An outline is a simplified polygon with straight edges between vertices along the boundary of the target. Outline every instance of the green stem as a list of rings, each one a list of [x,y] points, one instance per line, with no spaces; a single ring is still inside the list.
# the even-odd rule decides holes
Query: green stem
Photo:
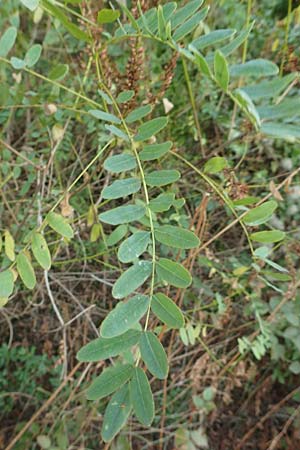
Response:
[[[45,76],[28,68],[27,68],[22,69],[22,70],[36,77],[61,89],[73,95],[77,98],[79,98],[85,101],[86,102],[98,107],[99,108],[101,108],[101,105],[99,103],[72,89],[67,87],[60,83],[54,80],[52,80]],[[0,61],[1,61],[11,66],[10,61],[5,58],[1,57],[0,56]]]
[[[283,56],[281,61],[280,70],[280,76],[284,75],[283,74],[284,67],[288,50],[288,43],[290,27],[291,23],[292,13],[292,0],[288,0],[288,13],[286,18],[285,37],[283,51]]]
[[[201,152],[203,159],[205,156],[204,151],[202,143],[202,132],[198,117],[195,100],[192,89],[191,81],[189,76],[186,62],[184,58],[182,58],[182,62],[184,73],[186,83],[189,96],[193,112],[195,125],[196,127],[199,143]]]
[[[110,98],[113,106],[117,113],[120,118],[123,127],[127,135],[130,142],[131,148],[135,157],[137,161],[138,167],[140,173],[145,199],[145,201],[149,218],[150,230],[152,246],[152,271],[150,289],[149,297],[150,297],[149,305],[146,316],[145,327],[145,332],[148,327],[151,308],[151,304],[153,296],[154,290],[155,277],[156,259],[156,247],[154,227],[153,219],[151,210],[149,206],[150,203],[148,190],[145,178],[145,175],[141,161],[138,153],[136,144],[133,139],[130,131],[128,127],[117,103],[110,91],[103,82],[100,77],[100,70],[97,69],[97,73],[99,82],[102,88],[107,94]],[[96,55],[96,66],[98,60]],[[137,363],[138,365],[139,359]]]
[[[234,101],[234,105],[231,119],[231,123],[229,133],[228,135],[229,139],[230,139],[235,122],[236,118],[237,110],[238,105],[236,101]],[[246,19],[246,23],[245,27],[248,28],[250,24],[251,15],[252,7],[252,0],[248,0],[247,7]],[[242,54],[242,63],[246,62],[248,46],[248,35],[244,42]],[[240,88],[242,84],[242,79],[240,76],[238,83],[238,88]]]
[[[223,193],[212,179],[205,174],[195,166],[183,157],[177,153],[173,151],[170,151],[171,154],[182,161],[187,165],[192,168],[195,172],[199,174],[202,179],[212,188],[223,201],[227,206],[235,217],[239,219],[239,217],[231,203],[231,202]],[[247,238],[250,250],[253,256],[254,250],[252,244],[248,231],[242,220],[239,220],[238,220]]]
[[[63,200],[65,197],[73,188],[84,175],[88,170],[97,160],[102,154],[115,140],[111,139],[96,155],[85,168],[71,184],[64,193],[59,198],[56,202],[52,207],[49,212],[53,212],[57,207]],[[37,232],[41,232],[47,225],[47,219],[45,218],[42,222],[40,226],[36,229]],[[24,248],[24,250],[28,249],[30,245],[29,241]],[[12,268],[15,266],[16,262],[13,262],[10,268]]]

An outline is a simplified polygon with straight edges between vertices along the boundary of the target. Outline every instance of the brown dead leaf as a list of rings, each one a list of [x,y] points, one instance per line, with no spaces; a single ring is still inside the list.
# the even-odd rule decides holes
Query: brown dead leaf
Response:
[[[273,180],[271,180],[269,186],[270,191],[275,199],[279,201],[283,201],[284,200],[282,196],[276,187],[276,186]]]
[[[61,208],[61,213],[63,217],[65,217],[69,218],[73,216],[73,209],[71,205],[69,203],[70,195],[68,192],[65,197],[62,201],[60,206]]]

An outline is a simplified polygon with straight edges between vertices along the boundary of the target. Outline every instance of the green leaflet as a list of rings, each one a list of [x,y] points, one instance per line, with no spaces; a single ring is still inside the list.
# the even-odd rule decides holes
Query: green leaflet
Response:
[[[173,29],[180,25],[188,19],[200,8],[203,3],[204,0],[192,0],[194,1],[190,1],[185,5],[181,8],[176,11],[171,18],[171,22],[172,28]]]
[[[241,199],[234,200],[233,203],[234,206],[244,206],[251,205],[257,203],[258,203],[259,199],[260,198],[252,196],[248,196]]]
[[[230,66],[230,75],[237,77],[252,77],[259,78],[265,76],[270,76],[278,74],[279,70],[277,65],[270,61],[265,59],[254,59],[242,64],[238,64]]]
[[[159,117],[146,122],[138,128],[138,133],[133,140],[138,141],[142,141],[150,139],[153,135],[157,134],[160,131],[167,125],[168,119],[167,117]]]
[[[100,337],[92,341],[80,349],[77,355],[77,360],[84,362],[93,362],[107,359],[108,358],[116,356],[122,353],[138,343],[140,336],[141,332],[137,330],[128,330],[127,332],[120,336],[108,339]]]
[[[124,205],[126,206],[121,206],[110,210],[106,212],[99,214],[99,219],[103,222],[113,225],[117,225],[132,222],[141,219],[145,214],[146,210],[144,206],[140,205]]]
[[[129,154],[123,153],[123,154],[111,156],[104,161],[104,168],[108,171],[115,173],[119,173],[134,169],[135,169],[137,165],[136,160],[133,156]]]
[[[213,76],[210,68],[206,60],[203,55],[201,55],[190,43],[189,47],[190,51],[194,52],[195,62],[198,66],[201,72],[202,72],[207,76],[210,78],[213,78]]]
[[[299,75],[296,73],[291,73],[281,78],[277,77],[269,81],[264,81],[248,86],[244,86],[243,89],[251,98],[252,100],[256,100],[264,98],[275,98],[281,94]]]
[[[283,267],[269,259],[268,260],[268,255],[269,255],[271,251],[268,247],[264,246],[257,248],[254,252],[254,256],[262,260],[269,265],[277,270],[281,272],[288,272],[288,270],[284,267]]]
[[[260,131],[265,134],[271,136],[275,138],[284,139],[292,139],[296,138],[299,139],[300,137],[300,130],[298,125],[292,125],[284,123],[276,122],[266,122],[262,124]]]
[[[105,102],[110,105],[114,104],[113,103],[113,102],[111,98],[107,93],[100,89],[98,89],[98,93],[104,101]]]
[[[234,97],[237,103],[238,103],[242,110],[246,111],[251,117],[252,121],[258,131],[261,125],[261,122],[259,113],[251,99],[246,92],[241,89],[236,89],[234,93]]]
[[[42,50],[42,46],[39,44],[35,44],[27,51],[25,56],[24,61],[27,67],[31,68],[32,67],[37,63],[40,57]]]
[[[159,4],[157,8],[158,30],[158,34],[161,39],[166,39],[166,32],[167,24],[164,15],[163,7],[160,5]]]
[[[13,293],[14,283],[14,279],[13,274],[11,270],[6,270],[2,272],[0,272],[0,298],[7,298]]]
[[[225,57],[230,55],[232,53],[238,48],[239,48],[242,43],[247,39],[253,27],[254,23],[253,21],[249,26],[242,30],[232,41],[220,48],[220,50]]]
[[[143,30],[149,33],[149,32],[154,34],[158,31],[159,33],[159,28],[160,24],[158,23],[159,19],[158,16],[158,12],[156,8],[151,8],[142,15],[137,21],[138,26]],[[177,6],[175,2],[169,2],[162,6],[163,15],[166,23],[169,20]]]
[[[35,287],[36,283],[36,279],[34,270],[29,259],[25,254],[26,253],[21,253],[16,257],[16,262],[17,270],[24,284],[28,289],[32,289]]]
[[[229,72],[228,65],[226,59],[222,53],[218,50],[215,52],[214,63],[214,72],[216,80],[219,85],[224,91],[228,91],[229,79]]]
[[[197,247],[200,243],[200,241],[196,235],[192,232],[188,230],[184,229],[180,227],[168,225],[164,225],[155,229],[155,236],[158,241],[163,244],[171,247],[185,249],[189,249]]]
[[[104,369],[100,376],[95,378],[92,383],[89,387],[87,391],[86,396],[88,400],[97,400],[105,397],[114,392],[124,384],[132,377],[134,368],[129,363],[124,365],[117,365],[117,366]]]
[[[131,405],[129,389],[129,385],[125,384],[121,389],[114,394],[109,402],[107,407],[105,411],[102,428],[101,432],[102,438],[105,442],[110,442],[125,424],[130,413],[131,409]]]
[[[31,11],[33,12],[38,6],[39,4],[39,0],[20,0],[23,5]]]
[[[64,217],[56,213],[52,212],[51,212],[46,216],[46,220],[49,226],[55,231],[62,236],[68,239],[69,239],[73,238],[74,234],[72,228]]]
[[[149,371],[155,376],[160,379],[165,379],[168,374],[168,363],[166,354],[164,349],[162,345],[154,333],[147,331],[142,334],[139,342],[141,357],[145,363]]]
[[[152,271],[152,262],[148,261],[138,261],[121,275],[116,282],[112,290],[112,294],[114,298],[119,299],[124,298],[129,295],[133,292],[145,282],[149,277]]]
[[[204,172],[207,173],[213,174],[218,173],[224,169],[228,167],[228,163],[226,159],[222,157],[212,157],[214,158],[210,158],[205,164],[204,168]]]
[[[133,98],[135,94],[134,90],[128,90],[121,92],[117,97],[116,101],[120,104],[125,103],[132,99]]]
[[[182,40],[185,36],[189,34],[199,25],[202,20],[204,20],[210,8],[206,7],[200,11],[195,14],[189,19],[184,23],[178,27],[175,31],[173,35],[173,39],[176,41]]]
[[[173,286],[180,288],[185,288],[189,286],[192,282],[192,278],[190,274],[182,265],[178,263],[165,258],[160,258],[156,265],[157,275],[162,279]]]
[[[176,170],[157,170],[159,171],[154,171],[146,175],[146,177],[145,177],[147,185],[154,187],[157,187],[167,185],[172,183],[180,179],[180,172]]]
[[[171,148],[173,144],[170,140],[166,142],[158,144],[153,144],[145,146],[139,155],[141,160],[144,161],[148,161],[157,159],[166,154]]]
[[[250,236],[251,240],[262,243],[273,243],[278,242],[284,239],[286,235],[283,231],[277,230],[274,230],[270,231],[264,231],[253,233]]]
[[[178,209],[182,208],[183,207],[185,203],[185,199],[183,198],[178,198],[180,199],[175,199],[173,202],[173,206]]]
[[[142,106],[135,109],[129,113],[125,120],[128,124],[130,124],[136,121],[140,120],[149,114],[152,110],[152,109],[151,105],[144,105],[146,106]]]
[[[52,15],[60,21],[63,26],[67,29],[70,34],[76,38],[76,39],[81,40],[88,42],[92,41],[91,40],[90,36],[79,28],[79,27],[69,20],[67,16],[62,12],[61,8],[58,7],[54,5],[48,0],[42,0],[42,4],[45,9]]]
[[[281,281],[285,282],[293,280],[291,279],[293,278],[289,275],[283,274],[284,273],[279,273],[267,270],[262,270],[261,273],[262,273],[267,277],[273,279],[277,281]]]
[[[189,345],[189,340],[187,332],[185,328],[180,328],[179,332],[180,336],[181,339],[184,345],[187,346]]]
[[[116,180],[110,185],[105,187],[102,192],[102,199],[113,199],[122,198],[129,195],[133,194],[139,191],[141,186],[141,181],[137,178],[127,178],[129,179]]]
[[[45,239],[40,233],[34,233],[32,237],[31,244],[31,248],[34,256],[37,261],[42,268],[46,270],[49,270],[51,266],[51,257],[46,240]]]
[[[0,39],[0,57],[6,57],[12,48],[14,46],[17,35],[17,29],[14,27],[9,27],[2,35]]]
[[[247,225],[251,226],[255,226],[263,224],[269,220],[273,214],[277,207],[277,202],[272,200],[266,202],[259,206],[251,210],[247,213],[243,219],[243,220]]]
[[[129,141],[129,138],[125,132],[124,134],[124,131],[117,127],[113,125],[107,125],[106,123],[105,128],[108,130],[113,134],[119,138],[125,140],[125,141]]]
[[[203,50],[207,47],[213,45],[214,45],[227,39],[233,36],[236,32],[236,30],[232,29],[221,29],[219,30],[215,30],[206,34],[201,36],[193,41],[191,44],[194,47],[198,50]]]
[[[7,230],[5,230],[4,235],[4,247],[6,256],[11,260],[9,261],[14,261],[15,259],[15,242],[13,237],[9,231]]]
[[[62,79],[68,74],[69,70],[69,66],[66,64],[58,64],[52,68],[48,76],[51,80],[60,80]]]
[[[130,262],[136,259],[143,253],[144,253],[151,240],[150,237],[150,233],[145,231],[137,231],[131,236],[123,242],[119,248],[118,253],[118,258],[121,262],[126,263]]]
[[[283,101],[277,105],[273,105],[261,106],[257,108],[258,112],[263,119],[269,120],[280,119],[289,117],[290,118],[294,118],[300,115],[300,97],[293,97],[287,99]]]
[[[97,18],[97,22],[100,24],[104,24],[111,23],[115,21],[119,18],[120,14],[120,11],[116,10],[108,9],[109,8],[104,8],[98,12]]]
[[[184,325],[184,319],[181,311],[173,301],[168,297],[162,293],[156,293],[153,297],[151,304],[151,309],[156,316],[164,323],[171,328],[182,328]]]
[[[126,235],[128,230],[128,226],[126,225],[119,225],[108,237],[106,241],[108,246],[113,246],[121,240]]]
[[[137,295],[125,302],[119,302],[116,306],[106,317],[102,323],[100,329],[100,333],[102,337],[106,338],[110,338],[121,335],[131,328],[144,316],[148,309],[150,300],[148,296],[142,295]]]
[[[130,382],[130,395],[133,408],[135,414],[137,418],[142,424],[146,426],[150,426],[153,420],[154,416],[154,401],[153,396],[149,382],[147,377],[144,371],[140,368],[136,367],[133,372],[133,376]]]
[[[121,123],[121,120],[117,117],[114,115],[98,109],[96,110],[90,110],[88,111],[89,113],[90,114],[97,119],[114,123],[119,124]]]
[[[17,70],[21,70],[25,68],[26,66],[25,61],[19,58],[13,57],[11,57],[10,60],[10,62],[13,68]]]
[[[168,211],[171,207],[175,198],[175,194],[173,193],[164,193],[159,195],[155,198],[151,200],[150,201],[149,206],[152,212],[161,212]]]

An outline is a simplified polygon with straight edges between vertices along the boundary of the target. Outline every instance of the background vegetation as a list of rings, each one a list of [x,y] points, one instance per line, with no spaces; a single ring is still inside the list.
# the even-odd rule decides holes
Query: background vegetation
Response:
[[[1,323],[0,372],[0,448],[15,449],[202,449],[267,450],[300,448],[299,421],[300,403],[300,298],[299,294],[300,140],[299,59],[300,12],[298,2],[289,0],[179,2],[177,9],[187,6],[168,26],[168,2],[145,1],[123,4],[92,1],[5,0],[0,3],[0,194],[0,268],[0,317]],[[173,322],[155,308],[140,321],[163,343],[170,371],[160,363],[161,375],[142,354],[155,403],[155,418],[140,416],[136,407],[115,439],[103,439],[103,418],[110,396],[91,401],[85,395],[92,381],[105,369],[129,365],[140,359],[137,347],[125,349],[115,358],[94,360],[83,355],[81,348],[99,336],[99,327],[126,290],[152,295],[152,287],[169,296],[183,311],[173,311]],[[106,191],[113,181],[123,181],[126,174],[113,174],[107,158],[130,149],[131,143],[142,160],[142,172],[130,167],[132,177],[146,178],[149,206],[142,190],[133,188],[135,207],[146,208],[146,214],[137,218],[137,212],[124,224],[103,215],[129,202],[123,183],[120,193]],[[157,256],[157,272],[135,284],[139,273],[120,279],[137,259],[120,252],[122,241],[138,231],[151,229],[151,216],[155,227],[180,226],[172,237],[158,236],[140,249],[147,263]],[[145,145],[172,141],[172,146],[155,158],[145,155]],[[181,246],[182,230],[193,230],[194,243]],[[182,265],[167,271],[160,261],[165,258]],[[156,179],[149,178],[150,172],[163,170]],[[138,122],[128,120],[129,114],[138,114]],[[111,338],[114,320],[106,327]]]

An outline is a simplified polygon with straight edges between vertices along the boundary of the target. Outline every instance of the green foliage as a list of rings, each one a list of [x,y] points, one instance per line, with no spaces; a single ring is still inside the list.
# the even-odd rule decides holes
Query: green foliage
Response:
[[[136,344],[139,340],[140,336],[140,332],[136,330],[129,330],[121,336],[118,336],[108,339],[100,337],[91,342],[85,346],[78,352],[77,357],[78,361],[90,362],[102,360],[119,355]]]
[[[109,395],[117,390],[131,378],[134,370],[131,365],[127,364],[128,365],[120,365],[106,369],[101,373],[101,375],[94,379],[92,383],[89,387],[86,395],[89,400],[95,400],[100,399]]]
[[[130,413],[132,407],[130,399],[129,385],[127,383],[118,391],[114,394],[110,400],[106,409],[103,421],[102,432],[101,432],[103,440],[107,442],[111,441],[124,425]]]
[[[181,328],[184,324],[184,320],[183,315],[181,311],[173,301],[168,297],[162,293],[157,293],[153,298],[151,308],[154,314],[164,323],[171,328]]]
[[[46,218],[47,222],[52,229],[62,236],[68,239],[72,239],[74,235],[72,228],[62,216],[56,213],[52,212],[50,212],[47,216]]]
[[[251,210],[245,215],[244,220],[245,223],[250,226],[255,226],[263,224],[267,222],[272,216],[277,207],[277,205],[276,201],[271,201],[265,202],[265,203]]]
[[[5,414],[11,413],[15,406],[14,392],[24,393],[24,397],[20,396],[20,401],[23,402],[25,397],[27,402],[28,400],[25,395],[32,396],[32,401],[38,401],[42,402],[47,399],[48,393],[44,390],[39,388],[42,378],[47,376],[51,370],[50,385],[56,387],[59,383],[60,368],[59,365],[55,371],[52,367],[55,362],[55,358],[50,358],[45,354],[39,355],[35,347],[28,347],[20,346],[9,348],[5,343],[0,348],[0,390],[2,395],[0,395],[0,415],[4,420]]]
[[[189,272],[180,264],[166,258],[160,258],[157,264],[157,273],[160,278],[173,286],[180,288],[187,288],[192,282],[192,278]]]
[[[99,11],[97,17],[97,22],[100,24],[110,23],[113,22],[119,18],[120,14],[120,12],[116,10],[107,9],[103,9]]]
[[[163,347],[157,337],[152,332],[146,331],[141,336],[139,344],[142,358],[146,365],[149,371],[155,376],[160,379],[166,378],[168,373],[168,363],[166,354]]]
[[[138,257],[145,252],[148,246],[151,241],[150,233],[147,231],[137,231],[129,237],[123,241],[119,248],[118,253],[118,258],[121,262],[126,263],[134,261]]]
[[[14,45],[17,35],[17,29],[14,27],[9,27],[3,34],[0,39],[0,56],[2,57],[6,57]]]
[[[36,281],[34,270],[29,259],[25,253],[21,253],[17,256],[16,261],[16,266],[19,274],[24,284],[28,289],[32,289],[35,287]]]
[[[136,295],[128,300],[127,302],[119,302],[116,307],[112,310],[104,320],[101,325],[100,330],[101,335],[105,338],[110,338],[121,335],[134,326],[145,314],[149,307],[150,300],[148,296],[142,295]]]
[[[38,233],[34,233],[32,237],[32,240],[31,245],[33,254],[35,258],[42,268],[46,270],[49,270],[51,266],[51,257],[47,243],[45,239],[42,234]]]
[[[137,418],[142,424],[146,426],[150,426],[153,420],[154,416],[154,403],[153,396],[149,382],[145,373],[140,367],[136,367],[132,378],[130,382],[130,394],[133,410]]]
[[[247,42],[253,26],[250,22],[240,31],[230,28],[210,29],[206,22],[209,10],[202,0],[190,1],[180,8],[174,1],[142,12],[139,2],[137,18],[121,2],[122,18],[119,10],[103,9],[97,12],[97,21],[103,53],[97,52],[92,20],[82,17],[81,5],[70,6],[46,0],[20,0],[37,21],[39,8],[47,18],[51,17],[54,25],[41,44],[17,45],[10,62],[5,59],[22,37],[17,26],[9,26],[0,37],[0,58],[9,70],[20,70],[27,81],[36,78],[51,85],[51,92],[34,92],[35,86],[27,97],[17,86],[9,91],[8,110],[14,102],[25,107],[41,103],[46,112],[38,123],[38,128],[52,130],[53,146],[48,169],[53,166],[58,182],[44,208],[39,202],[44,200],[39,191],[35,219],[30,221],[25,236],[14,228],[4,230],[4,249],[0,274],[0,306],[8,301],[21,280],[25,287],[31,290],[35,287],[39,270],[48,271],[62,249],[76,248],[82,245],[83,218],[87,217],[88,237],[82,247],[105,253],[104,266],[113,270],[112,298],[119,300],[101,322],[100,337],[84,346],[77,354],[78,361],[93,362],[114,358],[112,367],[104,368],[87,389],[86,399],[96,401],[113,394],[105,409],[101,434],[104,442],[110,442],[123,427],[132,411],[143,426],[150,426],[155,416],[152,388],[148,380],[147,371],[160,380],[168,378],[169,362],[162,341],[166,329],[178,329],[184,346],[195,345],[203,329],[195,323],[196,311],[184,313],[172,299],[175,288],[182,289],[183,303],[197,300],[190,271],[195,261],[203,272],[210,270],[208,278],[216,273],[225,284],[233,286],[228,295],[217,295],[196,276],[195,287],[208,297],[217,298],[212,302],[218,311],[211,320],[216,323],[218,314],[226,310],[225,302],[242,293],[248,297],[247,272],[277,293],[283,291],[274,282],[290,282],[288,270],[272,259],[273,249],[267,246],[257,247],[257,243],[281,245],[288,235],[271,224],[279,202],[275,189],[271,190],[274,198],[270,200],[269,190],[261,197],[232,195],[233,187],[240,186],[236,170],[246,157],[247,145],[235,143],[243,126],[264,136],[290,140],[299,139],[299,100],[288,95],[298,78],[296,72],[281,77],[278,65],[263,58],[246,59]],[[151,42],[158,51],[153,58],[179,57],[188,68],[184,73],[192,107],[194,124],[181,123],[181,114],[165,112],[147,97],[147,84],[142,88],[105,80],[101,57],[108,52],[124,70],[127,47],[137,37],[141,43]],[[201,260],[198,252],[205,230],[206,215],[199,200],[199,190],[212,193],[224,207],[223,222],[231,214],[244,233],[250,250],[244,260],[229,261],[224,268],[218,266],[211,254]],[[250,351],[260,360],[283,337],[300,352],[297,336],[299,322],[286,324],[283,330],[272,330],[262,318],[261,305],[253,300],[251,307],[259,328],[259,335],[252,341],[243,335],[238,342],[241,355]],[[200,148],[209,138],[209,132],[200,125],[196,105],[200,97],[194,96],[188,71],[191,67],[195,76],[200,74],[202,89],[210,99],[203,102],[203,122],[215,121],[224,141],[199,160],[197,150],[187,155],[180,149],[187,138],[185,127],[191,127]],[[77,52],[78,47],[91,56],[86,73],[77,76],[70,65],[46,60],[56,35],[70,42],[70,48]],[[77,152],[72,134],[62,127],[64,118],[67,124],[76,119],[89,138],[83,144],[95,154],[86,166],[82,166],[82,151]],[[189,181],[188,190],[180,192],[189,177],[174,164],[175,157],[199,176],[205,185],[205,190]],[[194,402],[198,410],[213,411],[213,391],[206,391]],[[72,172],[82,169],[75,181],[63,186],[60,164],[67,168],[72,159]],[[154,76],[153,91],[161,86],[162,96],[170,86],[172,77],[167,71],[165,79]],[[37,170],[41,170],[38,155],[24,152],[17,156]],[[206,440],[200,430],[182,434],[194,446]],[[48,144],[40,132],[36,142],[43,158]],[[295,353],[291,353],[289,369],[293,374],[300,371]],[[179,68],[178,102],[181,107],[185,101]],[[73,194],[71,207],[68,202],[74,186],[83,177],[83,189]],[[199,211],[201,216],[189,226],[190,211]],[[242,61],[233,53],[243,45],[245,50]],[[45,449],[53,441],[40,438],[37,443]],[[262,170],[255,182],[259,185],[268,174]],[[215,197],[209,205],[209,213],[214,213],[217,203]],[[284,312],[286,322],[291,322],[294,311]],[[94,63],[97,82],[88,73]],[[252,229],[268,222],[268,230]],[[36,179],[36,173],[28,171],[27,179]],[[42,194],[50,182],[45,175]],[[233,113],[222,116],[222,107]],[[33,70],[38,61],[41,73]],[[82,205],[91,204],[88,214]],[[112,254],[114,266],[106,260]],[[15,170],[12,175],[17,181],[19,176]],[[25,47],[24,58],[18,56]],[[228,142],[224,137],[228,130]]]

